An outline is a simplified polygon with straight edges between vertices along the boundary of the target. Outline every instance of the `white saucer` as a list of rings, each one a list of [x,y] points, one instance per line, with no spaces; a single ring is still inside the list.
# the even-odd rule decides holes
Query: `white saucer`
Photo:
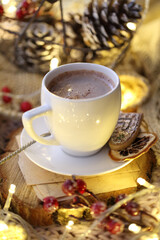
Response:
[[[29,159],[40,167],[52,172],[65,175],[91,176],[94,175],[102,174],[115,171],[125,166],[132,161],[122,162],[116,162],[111,159],[108,154],[108,147],[106,144],[97,154],[87,157],[74,157],[67,154],[62,151],[60,146],[43,145],[37,142],[23,151]],[[48,131],[45,122],[43,118],[38,118],[33,123],[37,133],[40,135]],[[32,139],[23,128],[21,135],[21,146],[24,145],[33,140]]]

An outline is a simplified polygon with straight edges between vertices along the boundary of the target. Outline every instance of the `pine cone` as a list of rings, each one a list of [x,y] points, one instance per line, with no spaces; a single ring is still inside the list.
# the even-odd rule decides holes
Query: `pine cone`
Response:
[[[125,25],[129,22],[137,22],[141,17],[140,13],[142,9],[140,5],[136,4],[135,0],[112,0],[114,1],[108,0],[109,1],[103,0],[100,1],[96,0],[92,0],[87,7],[84,12],[82,19],[83,31],[82,33],[85,44],[92,49],[102,49],[100,48],[108,49],[121,47],[127,41],[133,36],[133,32]]]
[[[27,30],[23,39],[18,45],[15,50],[16,50],[15,56],[16,56],[16,64],[30,71],[37,72],[35,71],[46,72],[49,70],[50,64],[51,59],[55,56],[56,56],[58,50],[56,46],[51,43],[53,42],[51,41],[56,42],[57,35],[55,29],[50,25],[46,23],[35,22]]]
[[[82,30],[82,17],[80,14],[76,13],[77,14],[69,14],[69,18],[68,21],[65,22],[65,39],[66,45],[65,52],[63,48],[62,51],[60,53],[61,62],[62,64],[67,62],[82,62],[89,61],[93,58],[95,54],[93,50],[87,51],[86,51],[82,49],[87,47],[86,46],[83,40],[83,38],[81,34]],[[57,23],[56,26],[60,34],[63,42],[63,34],[62,25],[61,23]]]

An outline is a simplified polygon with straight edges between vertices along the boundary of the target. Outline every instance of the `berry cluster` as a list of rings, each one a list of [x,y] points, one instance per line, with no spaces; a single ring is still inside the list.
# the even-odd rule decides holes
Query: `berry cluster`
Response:
[[[122,232],[123,232],[124,227],[124,223],[117,218],[110,216],[109,216],[105,218],[100,222],[99,227],[105,231],[107,231],[111,233],[112,234],[118,234]],[[106,204],[105,203],[101,201],[97,201],[97,202],[92,204],[91,208],[91,212],[92,216],[96,218],[100,217],[100,216],[107,208]]]
[[[20,103],[20,110],[21,112],[25,112],[31,109],[32,109],[32,104],[28,101],[24,101]],[[12,97],[4,94],[2,97],[3,102],[7,104],[7,103],[11,103],[12,101]],[[4,86],[1,91],[4,93],[12,93],[10,88],[8,86]]]
[[[59,206],[58,202],[56,198],[52,196],[50,196],[43,199],[43,206],[44,210],[50,213],[52,213],[56,211],[57,209],[58,211]]]
[[[17,19],[22,20],[24,19],[24,17],[31,15],[35,12],[35,3],[30,0],[23,0],[19,7],[18,8],[16,12],[16,15]]]
[[[3,6],[0,4],[0,17],[3,16],[4,12]]]
[[[72,180],[69,179],[67,180],[63,183],[62,188],[63,192],[68,196],[73,195],[77,193],[83,194],[86,191],[87,187],[86,183],[81,179],[77,179],[76,181],[76,179]]]
[[[118,234],[122,232],[123,232],[124,228],[124,226],[123,222],[116,218],[114,218],[110,216],[105,218],[101,221],[101,222],[99,226],[99,227],[105,231],[107,231],[111,233],[112,234]]]
[[[128,214],[130,214],[132,216],[138,216],[140,213],[139,205],[135,202],[134,201],[131,201],[127,202],[128,203],[122,205],[121,208],[124,208]],[[116,198],[116,202],[117,202],[125,198],[126,196],[125,194],[121,194]]]
[[[99,226],[101,228],[108,231],[112,234],[118,234],[122,232],[124,228],[124,223],[115,217],[110,216],[105,218],[104,218],[101,222]],[[107,208],[106,204],[104,202],[98,201],[97,202],[92,204],[91,208],[91,212],[92,216],[96,218],[100,216]],[[136,216],[140,214],[139,206],[136,202],[130,201],[125,204],[122,205],[121,208],[124,208],[128,214],[132,216]],[[116,198],[115,203],[116,203],[125,198],[126,196],[125,194],[121,194]]]
[[[62,185],[62,189],[64,193],[68,196],[69,196],[73,195],[73,199],[72,203],[75,205],[76,204],[82,203],[81,200],[81,196],[85,193],[92,193],[88,191],[86,183],[81,179],[77,179],[73,178],[74,179],[69,179],[65,181]],[[121,220],[113,214],[114,215],[110,214],[111,215],[106,217],[100,222],[99,227],[105,231],[109,231],[112,234],[118,234],[122,232],[123,232],[125,224],[124,224],[122,220]],[[90,210],[91,215],[93,218],[97,218],[108,209],[106,203],[97,199],[96,202],[95,202],[88,206]],[[56,211],[59,207],[58,202],[56,198],[52,196],[50,196],[43,199],[43,208],[50,213],[52,213]],[[125,209],[128,214],[132,216],[136,216],[140,214],[139,206],[136,202],[132,201],[127,202],[127,203],[122,205],[121,208]],[[127,196],[125,194],[121,194],[115,199],[115,203],[116,203],[125,198]],[[82,199],[83,201],[84,199],[84,195]]]
[[[63,192],[68,196],[75,195],[76,193],[78,194],[82,194],[86,191],[87,187],[85,182],[81,179],[76,179],[72,180],[68,179],[63,183],[62,188]],[[50,196],[43,199],[43,206],[44,210],[45,210],[52,213],[56,211],[58,208],[58,203],[54,196]],[[76,195],[73,199],[73,203],[78,203],[79,201],[79,199]]]

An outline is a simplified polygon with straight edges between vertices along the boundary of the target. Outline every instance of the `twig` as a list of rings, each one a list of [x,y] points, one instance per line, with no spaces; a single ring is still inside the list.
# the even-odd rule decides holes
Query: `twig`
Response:
[[[64,46],[64,50],[65,52],[66,42],[66,31],[64,19],[63,12],[63,7],[62,0],[60,0],[60,7],[61,15],[61,19],[63,27],[63,32]]]
[[[99,201],[98,197],[92,192],[87,189],[86,192],[91,196],[97,201]]]
[[[31,19],[30,20],[26,25],[23,30],[19,35],[19,37],[17,41],[19,41],[16,43],[20,42],[24,35],[26,31],[31,24],[35,19],[38,13],[46,0],[42,0],[38,8],[35,12]]]
[[[35,143],[37,142],[34,140],[33,140],[31,141],[22,147],[13,152],[7,156],[1,159],[0,161],[0,165],[1,165],[7,161],[8,160],[15,156],[21,152]],[[46,133],[41,135],[44,137],[50,136],[50,133]]]
[[[11,34],[19,35],[19,33],[17,32],[12,31],[8,29],[6,29],[0,26],[0,29]]]
[[[90,207],[90,203],[89,202],[86,198],[86,197],[81,194],[76,192],[76,195],[80,197],[87,205],[89,207]]]
[[[114,69],[121,60],[125,55],[126,51],[127,51],[131,44],[131,38],[127,45],[123,50],[119,56],[118,54],[118,57],[116,59],[110,66],[111,69]]]

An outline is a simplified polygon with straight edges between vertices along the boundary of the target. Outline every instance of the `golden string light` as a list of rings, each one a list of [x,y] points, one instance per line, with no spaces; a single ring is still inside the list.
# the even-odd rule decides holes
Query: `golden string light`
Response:
[[[137,179],[137,183],[141,185],[142,186],[147,187],[145,188],[151,189],[155,188],[155,186],[151,184],[144,179],[140,177],[140,178]]]
[[[10,3],[10,0],[2,0],[2,4],[5,5]]]
[[[3,4],[6,16],[11,17],[11,18],[15,16],[15,13],[17,9],[16,5],[17,7],[17,1],[11,0],[2,0],[2,4]]]
[[[134,233],[135,234],[139,233],[141,231],[141,227],[136,224],[133,223],[129,225],[128,230]]]
[[[128,29],[132,30],[130,31],[135,31],[136,29],[136,24],[132,22],[128,22],[126,25]]]
[[[68,231],[72,229],[72,227],[74,224],[74,223],[71,219],[69,222],[68,220],[67,226],[66,224],[65,229],[63,234],[60,239],[60,240],[64,240],[66,238]]]
[[[119,76],[121,84],[122,99],[121,110],[125,110],[130,108],[134,108],[141,105],[147,98],[149,95],[149,85],[146,78],[142,77],[138,75],[123,74],[119,74]]]
[[[50,63],[50,70],[52,70],[58,67],[59,62],[58,58],[53,58]]]
[[[5,240],[25,240],[27,239],[27,235],[25,230],[24,229],[20,224],[16,224],[15,222],[10,221],[12,217],[10,216],[12,215],[8,210],[10,206],[13,194],[15,193],[16,186],[13,184],[10,185],[10,186],[8,195],[3,209],[1,210],[0,215],[0,239]]]
[[[16,186],[13,184],[11,184],[9,189],[9,193],[6,201],[3,209],[6,210],[8,210],[9,209],[12,198],[12,196],[15,192]]]

